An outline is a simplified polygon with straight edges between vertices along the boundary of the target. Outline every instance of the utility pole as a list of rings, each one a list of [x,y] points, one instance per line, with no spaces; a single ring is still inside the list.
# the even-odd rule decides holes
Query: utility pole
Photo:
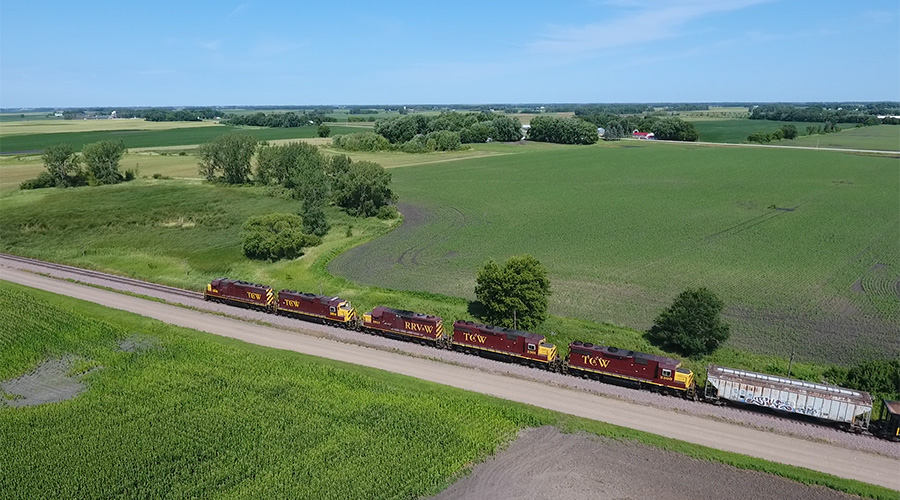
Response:
[[[790,353],[788,372],[787,377],[790,378],[791,374],[792,364],[794,356],[794,347],[792,344],[791,355]]]
[[[514,329],[517,329],[517,327],[516,312],[514,309],[513,313],[514,319]]]

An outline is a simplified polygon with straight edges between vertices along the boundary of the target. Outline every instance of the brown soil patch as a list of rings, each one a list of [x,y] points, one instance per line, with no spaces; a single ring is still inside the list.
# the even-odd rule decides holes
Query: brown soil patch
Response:
[[[474,467],[470,475],[461,479],[433,498],[437,500],[464,499],[535,499],[562,498],[570,500],[617,499],[703,499],[752,498],[756,500],[804,499],[821,500],[857,498],[821,487],[811,487],[779,477],[696,459],[629,441],[618,441],[582,433],[563,434],[551,426],[524,430],[515,442],[492,459]]]
[[[63,401],[70,399],[87,390],[86,385],[79,380],[85,373],[75,376],[69,376],[75,362],[76,358],[71,355],[63,358],[44,361],[31,372],[14,379],[0,382],[0,388],[7,395],[6,399],[0,397],[0,404],[4,403],[13,407],[23,407]]]

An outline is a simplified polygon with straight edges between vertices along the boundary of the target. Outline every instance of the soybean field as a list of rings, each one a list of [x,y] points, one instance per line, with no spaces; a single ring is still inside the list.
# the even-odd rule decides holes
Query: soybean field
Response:
[[[807,360],[845,363],[868,358],[898,356],[896,333],[900,327],[900,228],[898,159],[828,152],[747,148],[733,149],[625,141],[619,144],[554,150],[528,150],[519,154],[392,169],[405,221],[396,231],[337,257],[328,270],[361,283],[405,290],[423,290],[474,299],[475,271],[489,259],[504,260],[514,254],[531,253],[548,267],[552,284],[551,313],[643,329],[686,287],[707,286],[727,302],[726,318],[733,323],[732,346],[753,352],[786,356],[792,352]]]

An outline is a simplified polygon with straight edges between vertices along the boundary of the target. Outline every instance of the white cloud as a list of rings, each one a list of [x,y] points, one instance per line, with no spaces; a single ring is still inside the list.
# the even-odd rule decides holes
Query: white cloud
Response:
[[[678,36],[683,26],[694,20],[711,15],[737,10],[769,1],[765,0],[679,0],[664,2],[625,0],[609,0],[602,5],[616,11],[626,11],[621,17],[607,21],[579,26],[551,26],[545,36],[529,45],[533,51],[545,53],[584,54],[629,45],[639,45]]]

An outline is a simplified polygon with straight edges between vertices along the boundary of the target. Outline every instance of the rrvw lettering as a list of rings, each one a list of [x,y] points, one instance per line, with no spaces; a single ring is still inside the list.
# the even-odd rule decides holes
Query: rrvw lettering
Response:
[[[417,332],[424,332],[429,334],[433,334],[434,327],[431,325],[423,325],[411,322],[404,322],[405,329],[410,331]]]
[[[299,308],[300,306],[300,302],[296,300],[285,299],[284,301],[285,305],[290,307]]]
[[[475,342],[483,344],[485,343],[487,338],[486,336],[464,332],[465,341],[470,342]]]
[[[246,292],[248,296],[251,300],[261,300],[262,295],[258,293],[248,292]]]
[[[595,357],[584,355],[582,355],[583,363],[592,366],[597,366],[605,368],[609,365],[609,360],[603,358]]]

